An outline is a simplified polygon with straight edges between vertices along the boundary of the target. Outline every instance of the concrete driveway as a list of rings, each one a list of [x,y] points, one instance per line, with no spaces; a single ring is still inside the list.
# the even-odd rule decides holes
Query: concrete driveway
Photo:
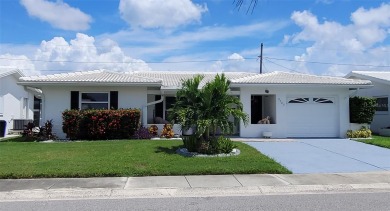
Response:
[[[264,154],[274,159],[290,170],[294,173],[342,173],[357,172],[380,171],[390,171],[390,149],[383,148],[345,139],[291,139],[285,141],[281,140],[277,141],[264,141],[254,142],[249,140],[244,142],[260,151]]]

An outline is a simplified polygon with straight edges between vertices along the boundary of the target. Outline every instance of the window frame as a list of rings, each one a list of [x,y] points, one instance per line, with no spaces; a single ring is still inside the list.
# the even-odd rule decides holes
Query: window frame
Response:
[[[387,100],[387,110],[377,110],[378,106],[376,106],[376,108],[375,113],[378,114],[385,114],[389,113],[389,96],[383,95],[385,96],[375,96],[373,97],[377,100],[381,98],[386,98]]]
[[[80,110],[85,110],[87,109],[83,109],[82,105],[85,104],[99,104],[106,103],[107,105],[107,109],[110,109],[110,92],[89,92],[85,91],[87,92],[79,92],[79,106]],[[106,94],[107,96],[107,101],[83,101],[83,97],[82,99],[83,94]]]

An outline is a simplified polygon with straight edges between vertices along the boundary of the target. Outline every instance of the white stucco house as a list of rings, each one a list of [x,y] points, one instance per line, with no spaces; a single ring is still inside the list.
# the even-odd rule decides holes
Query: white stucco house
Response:
[[[378,133],[380,128],[390,127],[389,99],[390,93],[390,71],[353,71],[348,74],[344,77],[351,79],[361,79],[368,80],[372,81],[373,87],[370,89],[359,89],[356,91],[356,95],[359,96],[371,97],[376,98],[377,102],[377,107],[376,112],[374,116],[373,122],[371,124],[370,128],[373,132]]]
[[[354,90],[371,87],[371,82],[367,80],[359,80],[336,77],[317,76],[297,73],[277,72],[262,74],[242,72],[225,72],[226,77],[231,81],[230,94],[240,98],[244,106],[244,110],[250,117],[250,123],[245,127],[242,122],[236,129],[236,135],[243,137],[262,137],[263,132],[272,132],[272,137],[278,138],[295,137],[344,137],[346,132],[349,128],[349,97]],[[188,72],[171,72],[151,71],[124,73],[112,72],[104,70],[68,73],[43,76],[23,77],[19,79],[19,84],[42,90],[42,121],[53,119],[54,126],[53,130],[60,138],[66,137],[62,132],[62,120],[61,113],[66,109],[107,108],[140,108],[142,112],[142,125],[153,124],[156,116],[165,119],[167,110],[174,103],[176,91],[180,89],[182,80],[190,78],[197,74],[205,75],[201,85],[214,78],[217,73],[207,72],[200,73]],[[258,120],[270,116],[270,124],[258,124]]]
[[[4,120],[7,122],[6,133],[10,132],[10,130],[23,130],[26,120],[34,120],[34,94],[39,94],[39,90],[31,89],[25,87],[17,84],[19,78],[25,76],[22,72],[16,68],[10,67],[0,67],[0,120]],[[39,111],[38,113],[38,119],[39,117]]]

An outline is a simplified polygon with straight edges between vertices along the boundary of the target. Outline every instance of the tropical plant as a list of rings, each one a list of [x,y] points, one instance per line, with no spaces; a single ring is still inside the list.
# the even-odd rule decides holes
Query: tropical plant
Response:
[[[182,85],[182,89],[177,92],[177,99],[172,108],[168,110],[170,119],[174,123],[180,124],[183,130],[187,130],[190,128],[195,127],[195,135],[198,142],[203,142],[202,146],[206,146],[205,142],[209,142],[211,138],[215,137],[217,129],[223,134],[232,134],[234,126],[237,122],[232,122],[228,119],[231,116],[238,120],[242,120],[246,126],[248,122],[248,115],[243,110],[243,105],[238,98],[228,94],[230,83],[223,73],[222,75],[217,74],[213,80],[207,83],[201,88],[199,88],[204,77],[203,75],[198,75],[193,78],[183,81]]]

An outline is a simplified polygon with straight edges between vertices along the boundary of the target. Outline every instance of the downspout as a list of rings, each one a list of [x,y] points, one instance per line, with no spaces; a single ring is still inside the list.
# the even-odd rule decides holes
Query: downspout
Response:
[[[43,120],[45,109],[46,111],[45,106],[45,97],[43,91],[41,95],[41,99],[40,114],[40,120],[39,122],[40,126],[43,126],[44,124]]]
[[[144,106],[143,105],[142,112],[142,122],[144,127],[147,127],[147,107],[153,105],[160,103],[164,101],[164,93],[162,93],[161,98],[160,100],[155,101],[148,103]]]

